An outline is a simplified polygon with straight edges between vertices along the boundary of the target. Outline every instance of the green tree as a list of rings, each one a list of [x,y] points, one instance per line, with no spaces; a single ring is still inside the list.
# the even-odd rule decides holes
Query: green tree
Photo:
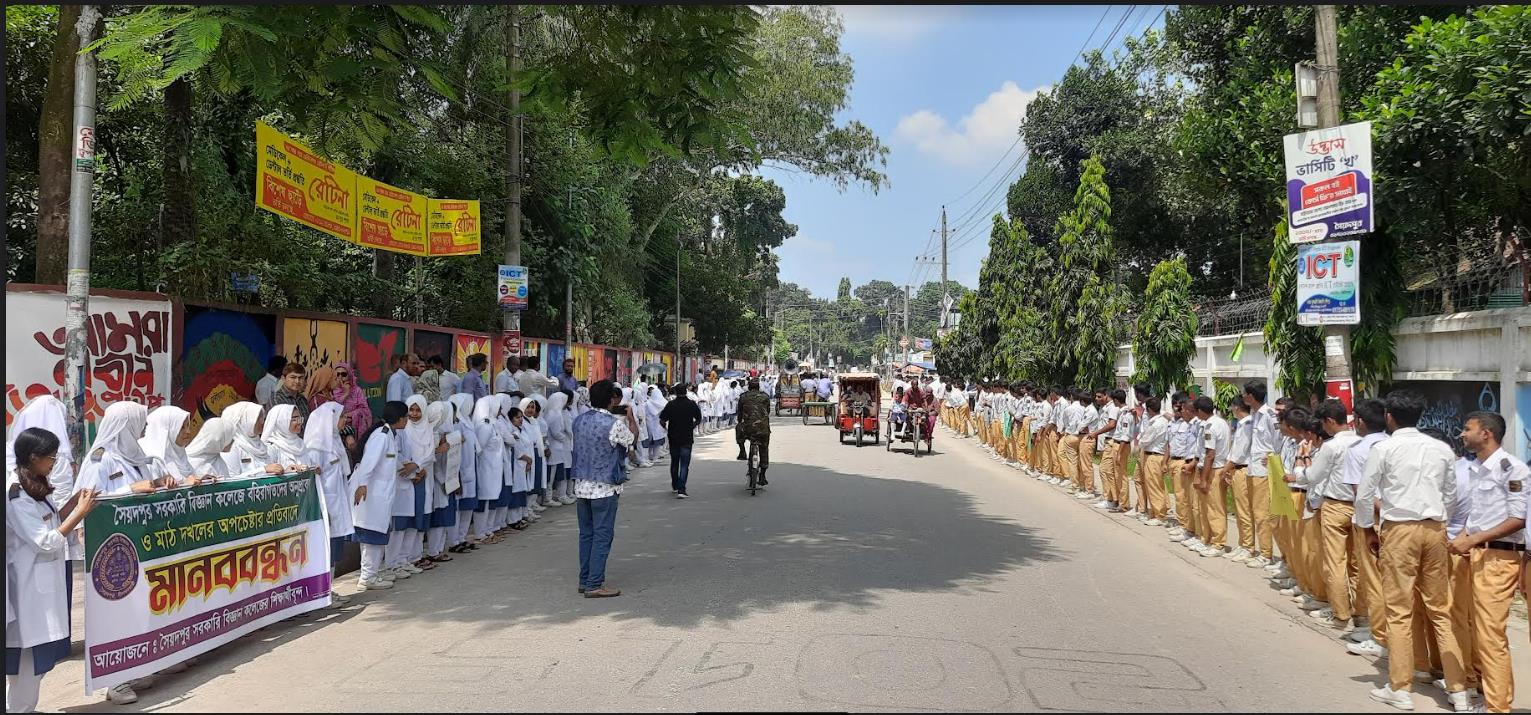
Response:
[[[1047,342],[1068,358],[1068,366],[1061,374],[1086,384],[1107,385],[1113,380],[1115,357],[1121,331],[1112,317],[1125,307],[1127,300],[1124,289],[1114,276],[1116,266],[1111,223],[1111,194],[1105,180],[1105,168],[1096,157],[1084,160],[1072,210],[1059,218],[1057,232],[1061,258],[1051,281],[1051,315]],[[1080,326],[1080,320],[1088,323],[1091,329]]]
[[[1296,294],[1296,249],[1289,241],[1287,223],[1283,219],[1275,227],[1269,268],[1271,299],[1271,309],[1264,327],[1265,351],[1279,363],[1281,369],[1275,379],[1276,387],[1301,402],[1311,396],[1324,394],[1324,360],[1322,330],[1298,325]]]
[[[1191,299],[1191,280],[1183,256],[1157,263],[1150,273],[1141,311],[1138,315],[1133,349],[1137,370],[1133,380],[1147,382],[1154,390],[1154,394],[1164,394],[1173,389],[1191,385],[1190,363],[1195,354],[1198,322]]]

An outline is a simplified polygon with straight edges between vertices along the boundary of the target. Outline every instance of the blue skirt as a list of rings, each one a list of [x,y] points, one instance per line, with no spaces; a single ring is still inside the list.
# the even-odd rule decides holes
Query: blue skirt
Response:
[[[554,486],[568,478],[567,470],[568,468],[566,464],[556,464],[551,468],[553,469],[552,482]]]
[[[367,529],[357,526],[352,534],[349,538],[356,543],[379,546],[386,546],[390,538],[387,533]]]
[[[474,511],[482,511],[481,502],[475,497],[464,497],[456,499],[457,507],[459,511],[473,512]]]
[[[71,638],[67,636],[61,639],[31,647],[33,663],[34,675],[42,675],[51,671],[57,663],[68,659],[71,648]],[[17,647],[7,647],[5,661],[6,675],[19,675],[21,653],[24,649]],[[66,597],[67,603],[72,604],[72,562],[66,560],[65,565]],[[66,619],[66,623],[72,630],[72,607]]]
[[[429,520],[429,525],[431,528],[454,527],[457,523],[457,514],[459,509],[457,496],[452,495],[448,495],[448,505],[434,510],[430,515]]]
[[[510,484],[504,484],[501,489],[499,497],[492,502],[492,508],[507,508],[512,506],[512,488]]]
[[[534,456],[534,478],[532,488],[533,492],[539,492],[547,486],[545,482],[544,458],[541,454]]]
[[[526,507],[528,502],[528,492],[515,492],[510,495],[508,506],[511,508],[517,508]]]
[[[664,444],[666,440],[665,438],[659,438],[657,439],[646,439],[642,441],[642,446],[646,448],[652,448]]]
[[[413,529],[424,531],[430,527],[431,514],[425,509],[426,491],[426,483],[422,480],[414,484],[413,500],[414,516],[394,516],[394,529],[398,530]]]

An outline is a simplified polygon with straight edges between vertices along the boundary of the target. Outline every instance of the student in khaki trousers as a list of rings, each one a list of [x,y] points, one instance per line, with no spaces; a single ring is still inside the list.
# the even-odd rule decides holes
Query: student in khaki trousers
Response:
[[[1241,400],[1250,414],[1249,432],[1250,442],[1247,467],[1251,517],[1255,539],[1252,549],[1257,555],[1245,563],[1252,567],[1265,567],[1270,565],[1274,556],[1274,536],[1276,524],[1270,514],[1270,491],[1268,487],[1268,472],[1267,457],[1278,449],[1279,431],[1275,421],[1276,413],[1266,402],[1267,390],[1264,382],[1253,378],[1245,383]]]
[[[1524,532],[1527,509],[1526,491],[1531,485],[1531,471],[1524,462],[1502,450],[1501,444],[1506,428],[1504,419],[1496,413],[1481,411],[1468,414],[1462,435],[1465,451],[1477,457],[1470,463],[1469,514],[1463,530],[1448,546],[1450,554],[1470,556],[1473,600],[1473,652],[1471,658],[1478,668],[1485,709],[1489,712],[1508,712],[1514,697],[1514,684],[1506,626],[1514,594],[1520,580],[1521,560],[1526,550]]]
[[[1195,486],[1198,493],[1201,523],[1200,531],[1207,549],[1202,550],[1202,556],[1220,557],[1224,555],[1227,531],[1226,492],[1222,472],[1226,465],[1231,441],[1231,432],[1225,419],[1216,414],[1214,402],[1210,397],[1204,395],[1196,399],[1191,405],[1204,426],[1203,449]]]
[[[1161,401],[1159,397],[1151,397],[1144,401],[1145,422],[1139,433],[1139,442],[1144,454],[1140,469],[1143,475],[1142,484],[1149,516],[1148,525],[1165,525],[1167,518],[1167,498],[1165,493],[1164,478],[1168,458],[1167,453],[1170,423],[1168,418],[1160,413]]]
[[[1238,548],[1229,555],[1230,560],[1241,563],[1257,557],[1259,552],[1255,545],[1255,531],[1248,468],[1250,441],[1251,434],[1249,411],[1241,399],[1236,399],[1230,407],[1234,418],[1227,463],[1221,477],[1233,495],[1234,510],[1238,541]]]
[[[1328,619],[1319,619],[1326,625],[1338,629],[1349,629],[1354,613],[1350,581],[1352,567],[1350,556],[1353,550],[1351,526],[1354,518],[1354,487],[1344,481],[1345,455],[1349,448],[1361,438],[1349,427],[1349,416],[1340,400],[1329,399],[1319,405],[1315,413],[1324,432],[1331,435],[1319,452],[1309,470],[1309,482],[1314,493],[1322,500],[1318,518],[1320,565],[1332,614]]]
[[[1082,390],[1077,394],[1082,416],[1079,421],[1080,439],[1078,447],[1079,475],[1078,491],[1093,495],[1096,490],[1096,472],[1095,457],[1097,444],[1092,435],[1098,425],[1100,414],[1099,409],[1090,395]]]
[[[1458,712],[1468,709],[1463,657],[1452,628],[1449,605],[1448,555],[1445,524],[1455,506],[1454,456],[1449,447],[1415,429],[1427,403],[1423,396],[1411,390],[1396,390],[1386,397],[1386,421],[1390,437],[1372,447],[1356,497],[1356,519],[1366,530],[1367,546],[1378,550],[1384,600],[1387,605],[1387,634],[1393,656],[1388,659],[1388,683],[1370,692],[1372,699],[1398,708],[1412,710],[1413,664],[1415,591],[1419,593],[1426,616],[1439,644],[1448,699]]]

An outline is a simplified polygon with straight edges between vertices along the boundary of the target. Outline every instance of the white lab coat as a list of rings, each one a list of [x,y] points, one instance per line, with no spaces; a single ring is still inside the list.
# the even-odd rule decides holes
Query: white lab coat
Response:
[[[355,490],[361,486],[367,486],[367,494],[360,504],[353,506],[354,526],[385,534],[390,530],[393,502],[396,492],[409,486],[409,479],[397,475],[403,444],[402,436],[386,425],[373,431],[365,444],[362,459],[353,472],[348,485],[349,499],[354,499]]]
[[[318,478],[318,485],[323,495],[331,537],[343,537],[354,533],[352,510],[353,489],[348,488],[347,480],[350,473],[349,458],[339,437],[337,423],[340,410],[338,403],[331,402],[322,405],[310,415],[309,424],[305,426],[304,446],[301,460],[313,466]]]
[[[499,498],[504,483],[505,457],[505,445],[498,432],[497,423],[498,396],[491,395],[479,399],[475,404],[472,425],[478,445],[476,461],[476,496],[481,501],[493,501]]]
[[[7,501],[6,520],[7,607],[15,616],[15,623],[8,623],[5,633],[7,648],[29,648],[69,637],[69,607],[66,583],[66,538],[56,531],[62,521],[46,498],[38,502],[23,491],[16,497]]]

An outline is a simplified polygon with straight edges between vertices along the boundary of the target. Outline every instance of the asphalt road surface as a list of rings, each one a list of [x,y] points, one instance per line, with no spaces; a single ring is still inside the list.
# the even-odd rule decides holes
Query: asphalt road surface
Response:
[[[534,527],[383,592],[360,593],[349,607],[292,618],[205,655],[188,671],[163,678],[133,706],[115,706],[83,694],[80,658],[62,664],[44,681],[43,709],[126,711],[572,711],[814,710],[1381,711],[1367,696],[1386,664],[1344,653],[1339,641],[1270,589],[1254,568],[1195,556],[1166,540],[1164,532],[1092,510],[1061,492],[989,460],[974,443],[940,432],[931,456],[838,444],[834,428],[782,418],[775,421],[769,488],[751,497],[729,433],[701,438],[693,461],[689,501],[672,497],[666,465],[636,471],[622,498],[607,583],[624,595],[597,601],[576,597],[577,531],[574,507],[551,508]],[[1445,710],[1445,698],[1428,685],[1416,688],[1421,711]],[[1523,683],[1525,631],[1513,636]],[[354,590],[355,575],[343,579],[342,591]]]

